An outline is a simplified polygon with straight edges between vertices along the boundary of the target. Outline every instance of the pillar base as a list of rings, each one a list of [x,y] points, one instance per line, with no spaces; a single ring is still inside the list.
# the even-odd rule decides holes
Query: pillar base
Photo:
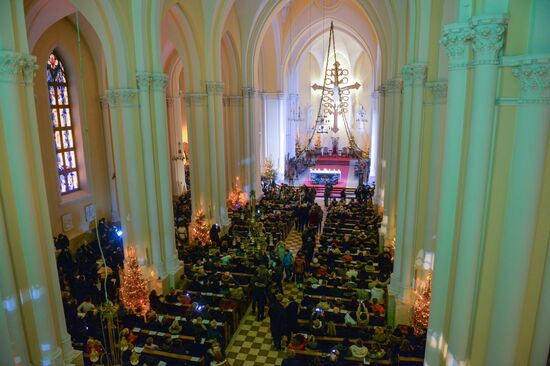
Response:
[[[161,282],[162,288],[162,293],[166,293],[168,292],[170,288],[175,288],[175,284],[176,284],[179,278],[184,271],[184,269],[183,265],[179,264],[178,265],[175,270],[169,273],[165,276],[158,282]]]
[[[412,303],[403,301],[395,298],[394,320],[396,325],[402,324],[409,325],[411,317],[411,312],[413,305]]]
[[[65,354],[64,360],[66,366],[84,366],[84,362],[83,355],[82,351],[76,350],[73,349],[69,355]]]

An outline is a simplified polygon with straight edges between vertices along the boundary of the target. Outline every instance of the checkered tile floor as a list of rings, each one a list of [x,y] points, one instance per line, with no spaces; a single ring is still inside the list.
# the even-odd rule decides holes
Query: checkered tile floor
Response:
[[[274,347],[270,331],[269,316],[262,321],[256,321],[256,317],[251,312],[251,308],[249,308],[244,318],[241,322],[228,347],[226,354],[232,366],[271,366],[280,365],[285,356],[283,352],[278,352]],[[301,246],[301,234],[293,229],[289,234],[285,242],[287,247],[295,254]],[[284,288],[285,292],[285,296],[293,296],[301,302],[303,291],[297,289],[294,283],[285,283]]]

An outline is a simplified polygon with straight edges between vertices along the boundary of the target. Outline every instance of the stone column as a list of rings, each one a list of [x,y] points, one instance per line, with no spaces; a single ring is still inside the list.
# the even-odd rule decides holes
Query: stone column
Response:
[[[398,181],[399,175],[400,148],[401,125],[403,80],[399,78],[393,78],[387,82],[385,87],[386,97],[385,105],[386,109],[384,118],[391,121],[388,125],[388,140],[385,141],[387,151],[386,168],[386,180],[384,198],[384,212],[387,219],[387,233],[385,236],[385,244],[389,244],[396,236],[397,220]],[[386,130],[383,135],[386,136]]]
[[[458,228],[459,234],[456,252],[457,258],[454,281],[450,320],[449,348],[455,362],[466,362],[469,357],[470,341],[473,337],[472,333],[479,277],[479,266],[482,261],[482,244],[484,240],[484,229],[492,150],[492,142],[498,74],[499,55],[504,43],[504,34],[507,21],[504,16],[492,16],[488,17],[473,17],[470,22],[474,33],[472,48],[474,52],[474,83],[472,102],[471,122],[469,128],[469,134],[463,186],[462,211]]]
[[[517,123],[512,150],[509,181],[499,261],[490,330],[486,356],[486,365],[511,365],[516,363],[516,349],[523,313],[523,305],[528,283],[528,276],[534,242],[538,211],[542,189],[548,189],[542,186],[550,123],[550,56],[526,56],[513,70],[513,75],[519,79],[521,90],[516,119]],[[536,243],[536,245],[546,245],[546,243]]]
[[[468,45],[474,34],[468,24],[457,23],[446,25],[443,29],[441,43],[446,48],[449,59],[448,86],[448,97],[442,168],[441,187],[436,244],[435,266],[432,284],[432,295],[427,344],[426,348],[425,361],[432,366],[442,365],[446,356],[444,343],[448,342],[448,323],[447,316],[449,311],[448,294],[451,284],[451,271],[455,233],[456,228],[460,173],[461,157],[465,115],[467,88],[467,71],[469,55]]]
[[[256,121],[254,120],[255,108],[255,91],[253,87],[242,87],[243,99],[243,106],[245,149],[244,169],[246,173],[245,179],[243,179],[243,183],[248,192],[255,189],[257,197],[261,191],[257,189],[260,181],[256,182],[259,178],[261,172],[257,170],[257,159],[259,162],[259,156],[256,155],[256,149],[258,142],[256,139],[257,137]]]
[[[144,182],[143,151],[141,147],[141,129],[136,121],[140,121],[138,99],[139,89],[109,89],[106,93],[106,99],[109,104],[112,136],[115,160],[116,178],[119,197],[119,207],[124,234],[124,241],[126,245],[134,245],[142,265],[152,266],[155,260],[160,259],[160,252],[152,256],[149,232],[149,222],[147,218],[148,207],[146,201],[146,190]]]
[[[162,259],[161,250],[160,221],[157,212],[158,198],[156,192],[156,186],[158,171],[155,167],[155,153],[153,143],[154,130],[151,109],[150,91],[151,87],[152,75],[147,72],[139,72],[136,77],[139,91],[139,100],[140,122],[138,132],[140,135],[142,147],[142,159],[145,187],[145,199],[148,215],[148,221],[150,236],[150,245],[152,257],[152,262],[155,263],[157,273],[161,278],[165,276],[165,272],[164,263]]]
[[[432,121],[432,131],[430,147],[429,174],[427,206],[425,218],[424,243],[424,251],[433,253],[435,249],[435,243],[437,223],[441,174],[442,166],[443,142],[445,127],[445,116],[447,92],[447,81],[437,81],[427,83],[426,86],[432,95],[432,108],[433,112]]]
[[[151,73],[152,88],[153,132],[151,138],[155,138],[153,142],[156,172],[156,182],[155,182],[159,223],[161,252],[163,256],[162,261],[165,265],[164,269],[166,274],[173,276],[180,268],[179,262],[175,245],[175,236],[173,210],[172,195],[172,187],[170,177],[170,161],[167,112],[165,103],[166,99],[166,88],[168,77],[163,73]]]
[[[15,281],[16,277],[8,243],[8,237],[6,225],[4,218],[4,212],[0,208],[0,300],[3,306],[0,311],[0,340],[0,364],[5,365],[26,365],[30,363],[27,341],[25,337],[25,333],[22,310],[19,298],[19,292]],[[8,174],[1,169],[0,169],[2,174]]]
[[[369,178],[376,181],[377,177],[376,175],[378,170],[378,152],[379,154],[378,148],[380,141],[379,137],[380,129],[380,109],[381,99],[380,90],[376,89],[371,93],[372,100],[371,123],[371,133],[370,137],[371,141],[369,142],[370,150],[369,152],[371,161],[371,165],[369,173]],[[375,195],[375,203],[376,201],[376,197]]]
[[[105,145],[106,149],[108,173],[111,198],[111,220],[115,222],[120,221],[121,217],[118,208],[116,179],[114,179],[115,171],[113,151],[111,124],[109,113],[109,106],[105,96],[100,98],[100,103],[102,111],[103,121],[103,128],[105,136]]]
[[[223,113],[223,107],[222,98],[224,87],[223,82],[211,81],[207,81],[206,86],[208,101],[208,129],[210,156],[211,160],[209,165],[210,171],[210,177],[212,181],[212,195],[214,218],[216,222],[223,226],[228,225],[227,209],[226,205],[227,193],[225,174],[225,163]]]
[[[199,209],[204,212],[208,220],[212,220],[211,212],[209,212],[212,197],[210,189],[210,179],[208,171],[205,167],[210,163],[206,133],[207,95],[204,93],[185,93],[185,99],[188,125],[190,170],[192,193],[193,220],[195,214]]]
[[[12,326],[22,325],[26,339],[26,345],[22,341],[20,331],[14,328],[12,341],[19,343],[8,352],[22,363],[53,365],[64,365],[64,356],[62,350],[71,353],[70,337],[68,344],[65,322],[61,306],[61,318],[55,306],[61,303],[61,298],[58,279],[50,260],[54,256],[52,237],[39,144],[38,129],[32,86],[32,82],[36,66],[34,57],[25,53],[1,50],[0,55],[0,93],[3,97],[3,103],[10,108],[0,109],[0,194],[2,201],[0,224],[5,237],[0,243],[1,250],[10,254],[4,260],[12,260],[12,270],[8,278],[2,280],[2,297],[10,295],[14,290],[7,282],[10,278],[14,278],[18,293],[13,299],[14,314],[5,317],[5,322]],[[12,317],[21,314],[21,320]]]
[[[242,109],[242,96],[238,95],[228,95],[223,97],[224,109],[225,152],[226,156],[226,176],[228,188],[232,190],[236,181],[237,176],[238,177],[242,188],[243,178],[244,174],[241,170],[242,166],[242,160],[245,159],[243,139],[241,134],[243,133],[242,118],[240,118],[240,113]]]
[[[183,131],[182,110],[182,103],[183,95],[180,91],[180,95],[166,98],[167,104],[168,116],[170,149],[171,157],[177,155],[179,146],[181,146],[182,154],[184,149],[182,131]],[[172,186],[172,191],[175,196],[178,196],[184,193],[188,190],[185,179],[185,162],[180,160],[172,160],[173,167]]]
[[[371,144],[371,148],[370,152],[371,156],[371,172],[370,176],[374,177],[374,181],[378,182],[380,175],[381,166],[379,161],[381,152],[383,145],[382,137],[383,133],[383,127],[381,122],[383,121],[383,104],[384,96],[383,87],[379,86],[372,94],[373,103],[373,107]],[[379,189],[376,189],[374,199],[375,203],[380,204]]]
[[[396,323],[408,322],[410,309],[412,304],[412,288],[414,276],[414,256],[416,237],[416,219],[418,215],[418,191],[422,135],[423,123],[422,118],[424,85],[428,66],[424,64],[410,64],[403,67],[402,72],[404,83],[404,107],[401,130],[400,158],[398,202],[398,220],[396,246],[394,265],[389,292],[397,297],[396,306]]]

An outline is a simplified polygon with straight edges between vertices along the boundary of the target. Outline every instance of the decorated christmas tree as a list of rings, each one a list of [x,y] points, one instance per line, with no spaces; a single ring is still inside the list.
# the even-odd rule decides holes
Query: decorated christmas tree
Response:
[[[120,274],[121,283],[120,290],[120,298],[122,303],[125,308],[136,315],[143,316],[146,314],[150,307],[148,293],[149,295],[149,286],[148,281],[143,277],[141,267],[138,262],[136,252],[134,247],[129,247],[128,252],[124,261],[124,266],[123,270]]]
[[[411,318],[411,323],[417,335],[423,333],[427,329],[429,321],[430,308],[431,302],[431,287],[432,275],[430,271],[427,275],[425,280],[420,282],[415,292],[416,298],[414,305],[412,309]]]
[[[242,207],[246,205],[248,201],[248,194],[241,190],[239,177],[237,177],[234,188],[228,195],[227,204],[228,210],[235,211]]]
[[[202,245],[206,245],[210,243],[209,229],[204,212],[200,208],[195,215],[195,218],[192,224],[191,229],[191,236],[192,240],[198,239]]]
[[[267,158],[264,165],[263,177],[264,177],[269,180],[274,180],[277,174],[276,170],[273,168],[273,164],[271,160],[271,158]]]

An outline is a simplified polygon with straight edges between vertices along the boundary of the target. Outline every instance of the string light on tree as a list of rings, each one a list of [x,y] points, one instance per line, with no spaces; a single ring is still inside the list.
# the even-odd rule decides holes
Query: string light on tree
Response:
[[[191,234],[192,240],[199,240],[202,245],[206,245],[210,243],[209,229],[204,212],[200,208],[195,215],[195,219],[193,221],[191,229]]]
[[[277,172],[273,167],[273,162],[272,164],[271,158],[267,158],[264,165],[263,177],[264,177],[269,180],[272,180],[276,178]]]
[[[235,185],[233,190],[229,193],[227,202],[228,210],[235,211],[242,207],[246,205],[248,201],[248,194],[241,190],[239,177],[236,177]]]
[[[125,308],[136,315],[144,316],[150,307],[148,295],[149,293],[149,287],[148,280],[145,279],[142,274],[142,269],[138,262],[136,252],[134,247],[130,246],[124,262],[124,268],[120,275],[121,279],[120,296],[121,301]]]
[[[428,326],[429,322],[429,318],[431,302],[431,295],[432,275],[429,271],[424,281],[420,281],[415,291],[416,299],[413,307],[411,313],[411,323],[417,335],[424,333]]]

